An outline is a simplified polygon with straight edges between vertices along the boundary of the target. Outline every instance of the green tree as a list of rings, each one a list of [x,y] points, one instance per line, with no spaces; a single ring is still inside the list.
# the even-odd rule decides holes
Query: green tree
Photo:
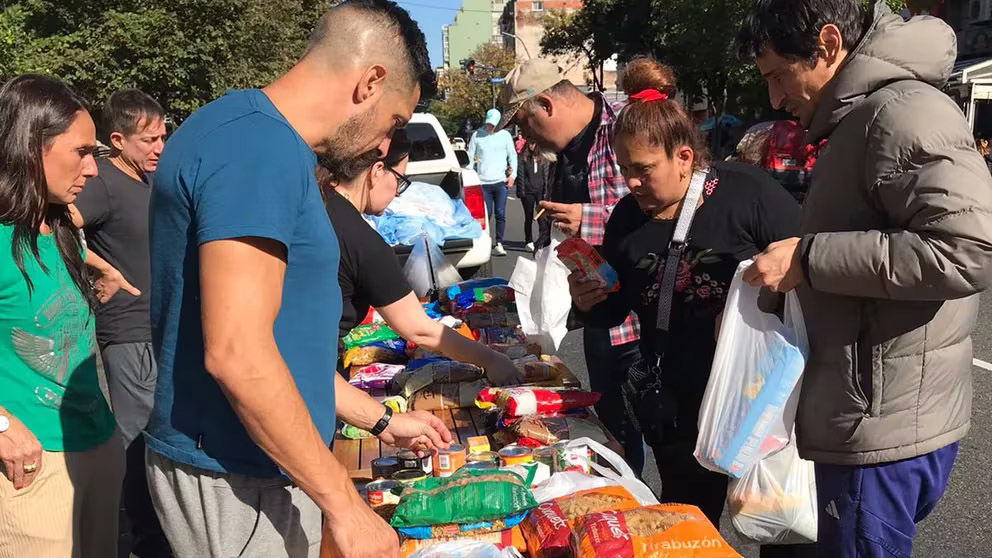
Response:
[[[553,56],[582,56],[587,61],[587,65],[593,78],[593,85],[598,89],[603,88],[603,64],[617,53],[619,40],[614,24],[619,23],[622,18],[621,3],[616,0],[586,0],[581,10],[570,12],[555,10],[550,11],[542,18],[545,30],[540,43],[543,54]]]
[[[494,107],[494,93],[498,96],[499,86],[491,83],[489,78],[500,78],[506,75],[515,65],[514,53],[490,42],[482,45],[468,57],[476,61],[474,75],[470,75],[460,68],[452,68],[439,76],[439,89],[445,96],[444,101],[436,101],[430,104],[429,111],[439,119],[450,136],[456,134],[467,120],[481,121],[486,111]]]
[[[6,4],[0,13],[0,40],[4,49],[0,57],[0,75],[6,77],[27,72],[47,73],[65,80],[96,105],[114,91],[126,87],[138,87],[158,99],[174,119],[180,120],[199,107],[222,94],[226,89],[263,86],[293,65],[304,50],[306,38],[321,15],[334,0],[23,0]]]

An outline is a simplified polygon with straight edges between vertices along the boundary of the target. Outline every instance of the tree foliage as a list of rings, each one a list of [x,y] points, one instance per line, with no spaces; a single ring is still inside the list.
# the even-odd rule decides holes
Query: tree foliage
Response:
[[[293,65],[304,50],[306,39],[319,17],[330,7],[334,0],[24,0],[5,3],[0,14],[0,78],[28,72],[46,73],[65,80],[97,106],[111,93],[125,87],[138,87],[156,98],[174,118],[180,120],[227,89],[263,86]]]
[[[469,56],[476,61],[475,75],[470,75],[458,68],[451,68],[439,76],[439,89],[445,93],[445,101],[436,101],[430,105],[429,109],[440,121],[450,135],[457,134],[467,120],[473,120],[477,122],[482,120],[486,111],[493,107],[493,86],[489,80],[493,77],[502,78],[515,66],[515,58],[513,52],[491,43],[485,43],[478,48]],[[495,89],[497,96],[500,85],[496,84]]]
[[[672,67],[677,76],[679,88],[691,98],[707,98],[718,113],[727,110],[742,111],[750,115],[768,110],[764,85],[750,60],[742,60],[737,56],[735,40],[742,19],[753,4],[753,0],[587,0],[577,13],[552,15],[547,18],[542,52],[547,55],[582,55],[596,65],[616,54],[623,61],[638,55],[650,54]],[[884,0],[897,10],[904,4],[903,0]]]

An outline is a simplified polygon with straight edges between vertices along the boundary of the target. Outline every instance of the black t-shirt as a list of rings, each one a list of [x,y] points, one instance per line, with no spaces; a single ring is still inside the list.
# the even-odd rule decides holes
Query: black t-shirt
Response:
[[[620,324],[631,309],[637,313],[642,325],[641,354],[653,363],[656,354],[663,353],[662,380],[679,397],[680,422],[695,428],[696,416],[709,375],[716,346],[715,336],[716,318],[723,310],[728,289],[738,264],[764,250],[770,243],[797,235],[799,230],[799,208],[794,199],[763,170],[745,164],[720,162],[712,166],[703,194],[704,202],[697,210],[688,237],[687,248],[679,267],[672,307],[667,344],[663,332],[655,329],[659,293],[667,248],[675,226],[675,220],[653,220],[642,211],[631,194],[619,202],[607,223],[603,248],[604,257],[618,272],[621,288],[585,317],[588,324],[606,327]]]
[[[327,194],[326,208],[340,245],[339,282],[342,294],[342,316],[339,327],[339,338],[345,336],[367,316],[370,307],[379,308],[397,302],[412,291],[405,277],[394,251],[364,219],[354,206],[345,198],[332,190]]]
[[[88,179],[83,190],[73,202],[83,219],[87,245],[91,250],[121,272],[124,278],[143,293],[137,297],[120,290],[108,302],[97,307],[96,335],[101,346],[124,343],[151,342],[149,297],[151,284],[148,225],[150,186],[129,176],[107,159],[97,160],[98,176]]]
[[[589,168],[588,161],[589,154],[595,142],[595,137],[601,121],[602,107],[602,99],[597,96],[594,100],[596,104],[594,112],[594,116],[581,133],[574,137],[560,154],[555,169],[550,199],[555,202],[564,203],[590,203],[590,197],[588,183]]]

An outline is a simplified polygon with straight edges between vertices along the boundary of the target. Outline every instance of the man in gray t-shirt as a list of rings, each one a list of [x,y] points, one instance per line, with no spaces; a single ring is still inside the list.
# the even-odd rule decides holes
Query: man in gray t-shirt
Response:
[[[144,465],[144,445],[141,431],[146,427],[153,403],[158,370],[152,352],[149,301],[151,285],[148,225],[150,186],[149,175],[155,171],[164,145],[165,126],[163,109],[156,101],[141,91],[132,89],[117,92],[108,99],[103,110],[103,139],[112,149],[110,158],[97,161],[99,175],[89,179],[75,202],[74,220],[84,230],[90,251],[118,270],[140,295],[123,289],[96,309],[96,329],[114,413],[128,453],[124,493],[124,503],[131,526],[132,555],[142,558],[172,556],[148,494]]]

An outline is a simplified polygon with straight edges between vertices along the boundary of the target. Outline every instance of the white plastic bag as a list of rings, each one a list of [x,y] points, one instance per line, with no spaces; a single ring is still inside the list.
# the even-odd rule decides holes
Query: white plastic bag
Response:
[[[442,543],[428,548],[422,549],[412,554],[409,558],[522,558],[521,554],[511,546],[501,550],[493,544],[467,540],[465,541],[454,541]]]
[[[739,479],[731,479],[728,491],[728,506],[733,525],[742,536],[760,544],[800,544],[816,542],[818,525],[814,463],[800,459],[794,440],[781,450],[762,459]]]
[[[708,469],[739,478],[763,457],[784,447],[789,442],[793,428],[799,391],[798,387],[808,353],[808,342],[798,299],[794,292],[787,293],[785,300],[784,322],[776,315],[758,309],[759,288],[743,283],[742,275],[752,262],[746,261],[739,265],[730,287],[711,373],[699,412],[699,433],[695,450],[697,461]]]
[[[644,506],[657,505],[659,501],[650,488],[637,478],[630,466],[616,453],[599,443],[589,438],[578,438],[567,443],[566,448],[588,447],[597,456],[614,468],[611,469],[594,461],[589,462],[590,468],[601,476],[597,477],[579,472],[563,472],[554,474],[551,478],[533,489],[532,493],[539,504],[583,490],[611,486],[622,486]]]
[[[520,257],[508,283],[515,292],[515,302],[523,331],[531,341],[540,343],[545,353],[556,353],[561,342],[567,333],[567,318],[572,305],[568,284],[569,271],[557,257],[555,249],[566,237],[557,230],[552,230],[550,246],[537,251],[534,260]]]
[[[461,277],[458,271],[447,259],[435,243],[431,241],[426,234],[422,234],[417,240],[403,269],[404,275],[418,298],[425,298],[435,287],[439,291],[444,289],[461,281]]]

